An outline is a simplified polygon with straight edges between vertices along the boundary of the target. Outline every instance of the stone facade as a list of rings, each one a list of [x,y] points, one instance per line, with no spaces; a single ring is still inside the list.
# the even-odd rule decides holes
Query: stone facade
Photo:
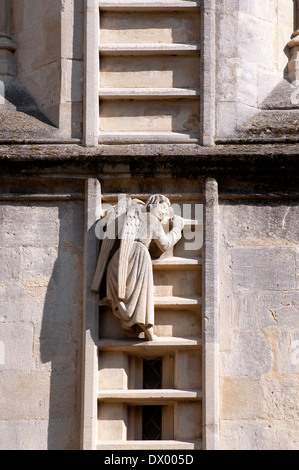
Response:
[[[298,6],[297,0],[203,1],[120,2],[101,0],[0,0],[0,93],[0,161],[0,449],[250,449],[298,449],[299,332],[298,239],[298,93],[296,82]],[[164,194],[192,220],[184,239],[164,255],[151,251],[153,261],[156,341],[125,336],[103,295],[91,292],[100,246],[95,230],[106,204],[114,204],[124,193],[143,201],[153,194]],[[161,440],[145,440],[145,419],[150,406],[160,415]],[[156,360],[160,383],[157,389],[145,388],[145,370]],[[195,234],[200,243],[191,245]]]
[[[77,410],[81,391],[80,352],[82,348],[81,332],[82,328],[82,272],[80,268],[83,257],[83,231],[84,215],[81,201],[44,202],[40,201],[32,202],[5,201],[1,198],[1,341],[4,347],[1,368],[1,448],[32,449],[40,449],[62,447],[67,449],[76,448],[79,438],[79,416]]]
[[[223,270],[221,289],[220,324],[223,332],[220,348],[222,402],[221,406],[223,446],[236,449],[241,448],[261,449],[278,448],[298,449],[296,425],[298,418],[298,365],[294,355],[298,331],[298,287],[296,279],[298,268],[296,260],[298,229],[298,205],[291,203],[258,207],[251,204],[236,204],[225,203],[221,210],[221,220],[230,219],[232,225],[223,227],[220,259]]]

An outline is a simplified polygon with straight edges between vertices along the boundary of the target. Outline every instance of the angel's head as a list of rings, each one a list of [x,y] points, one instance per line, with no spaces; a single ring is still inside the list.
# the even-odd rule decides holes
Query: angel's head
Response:
[[[145,205],[146,210],[156,217],[159,221],[161,221],[165,219],[169,219],[171,215],[170,213],[171,211],[171,204],[169,200],[166,196],[158,194],[157,194],[150,196]]]

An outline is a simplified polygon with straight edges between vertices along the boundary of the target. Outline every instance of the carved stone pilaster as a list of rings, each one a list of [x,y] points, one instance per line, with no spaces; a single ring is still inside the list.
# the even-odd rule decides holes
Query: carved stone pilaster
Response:
[[[291,41],[288,44],[289,49],[290,47],[291,54],[288,66],[289,78],[292,82],[299,80],[299,0],[294,0],[295,4],[295,30],[291,37]]]
[[[0,19],[0,78],[12,77],[16,75],[16,65],[14,59],[14,53],[16,49],[16,44],[12,40],[10,25],[10,0],[0,0],[0,10],[1,14]]]

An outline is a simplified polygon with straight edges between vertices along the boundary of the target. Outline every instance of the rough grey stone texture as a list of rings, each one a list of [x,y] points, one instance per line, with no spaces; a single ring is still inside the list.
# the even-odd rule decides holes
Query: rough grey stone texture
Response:
[[[269,248],[259,247],[249,248],[246,247],[242,248],[237,248],[233,249],[232,257],[233,271],[233,290],[243,289],[252,290],[291,290],[295,288],[295,254],[294,250],[286,248],[277,248],[273,247]]]
[[[233,347],[232,345],[233,352],[229,356],[222,371],[225,376],[250,377],[259,377],[269,373],[273,366],[273,352],[266,339],[263,335],[255,331],[249,332],[242,329],[234,338]]]
[[[262,328],[281,328],[292,329],[297,326],[299,326],[298,311],[299,313],[299,291],[294,292],[282,292],[274,293],[266,292],[260,295],[258,308],[259,326]]]
[[[242,138],[250,140],[268,141],[270,140],[275,141],[275,139],[283,141],[298,141],[299,117],[299,111],[297,106],[295,109],[290,109],[286,110],[282,109],[272,110],[262,110],[253,118],[249,120],[238,129],[238,134],[240,139]]]
[[[236,140],[239,139],[243,141],[273,141],[295,141],[298,139],[299,117],[299,97],[298,88],[293,84],[286,80],[282,80],[274,89],[264,101],[261,105],[259,112],[252,118],[246,120],[242,125],[238,127],[236,134]]]
[[[292,103],[292,101],[297,101],[298,97],[298,90],[296,93],[296,88],[294,84],[291,83],[287,80],[282,80],[274,89],[267,98],[263,101],[261,108],[264,109],[270,109],[275,110],[284,109],[282,110],[291,109],[298,109],[298,104]],[[291,98],[293,94],[294,99]]]

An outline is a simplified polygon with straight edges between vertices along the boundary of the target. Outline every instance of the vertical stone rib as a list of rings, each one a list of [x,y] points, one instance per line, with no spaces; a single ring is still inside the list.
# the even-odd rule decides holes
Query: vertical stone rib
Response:
[[[0,9],[1,13],[0,22],[0,77],[2,78],[14,76],[16,75],[16,66],[14,60],[14,53],[16,49],[16,45],[11,38],[10,11],[10,0],[0,0]]]
[[[215,116],[216,64],[216,58],[215,54],[216,48],[215,42],[216,34],[216,16],[215,11],[216,9],[215,0],[201,0],[201,29],[202,33],[201,46],[201,120],[201,145],[206,146],[211,146],[215,145]]]
[[[98,0],[85,0],[85,15],[84,46],[84,84],[84,128],[83,132],[84,136],[84,142],[85,146],[98,146],[99,128],[99,45],[100,23],[99,4]]]
[[[204,202],[204,222],[203,267],[204,271],[203,284],[203,374],[204,381],[203,388],[203,448],[206,450],[217,450],[219,447],[219,368],[218,364],[219,358],[218,318],[219,290],[218,284],[219,282],[218,256],[219,258],[218,238],[219,226],[218,201],[218,186],[216,180],[209,178],[205,181]]]
[[[96,267],[99,240],[95,236],[95,227],[97,220],[97,214],[100,213],[101,197],[101,186],[98,180],[94,178],[90,178],[86,181],[85,208],[86,217],[85,226],[84,259],[84,304],[83,361],[82,420],[82,450],[95,450],[97,439],[97,403],[98,359],[97,343],[98,337],[98,322],[99,318],[98,295],[91,292],[92,281]]]

